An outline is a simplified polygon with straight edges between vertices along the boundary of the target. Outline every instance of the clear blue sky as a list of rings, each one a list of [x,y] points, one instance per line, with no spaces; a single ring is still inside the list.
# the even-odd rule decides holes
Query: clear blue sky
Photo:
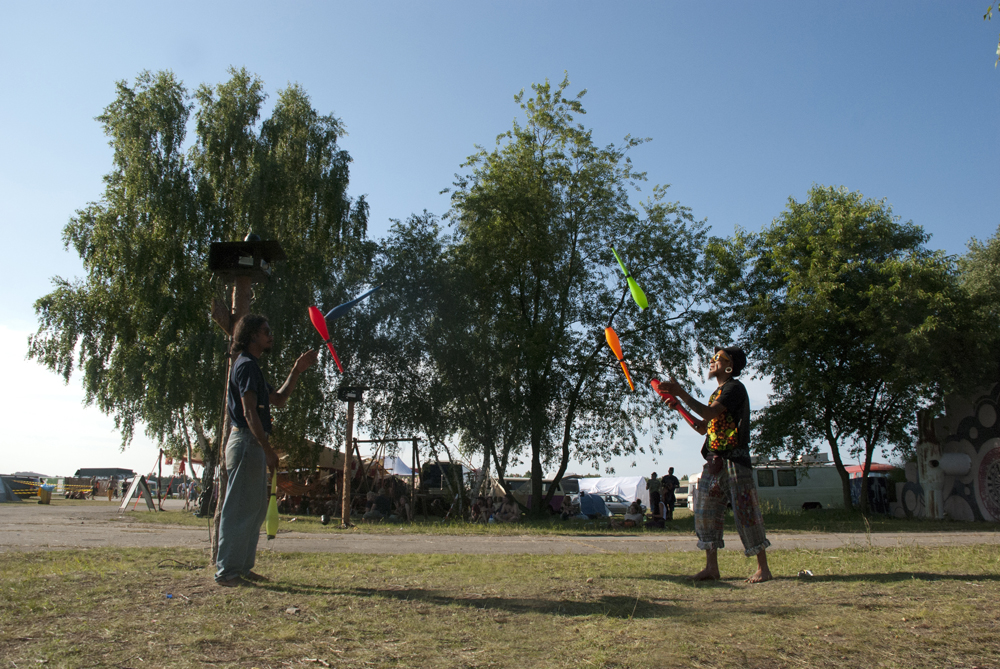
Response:
[[[737,226],[757,230],[779,214],[790,196],[802,200],[813,183],[844,186],[890,202],[896,214],[932,232],[930,246],[961,254],[969,238],[993,236],[1000,224],[999,71],[993,67],[1000,20],[984,23],[985,0],[938,2],[788,2],[432,2],[6,3],[0,30],[0,126],[5,129],[0,167],[0,215],[9,253],[2,263],[0,342],[7,385],[0,397],[16,424],[0,438],[0,470],[33,469],[62,474],[81,466],[146,466],[151,447],[143,441],[119,457],[116,437],[96,410],[79,408],[80,389],[23,360],[27,333],[36,329],[32,301],[49,291],[51,276],[80,276],[79,260],[62,249],[61,230],[74,211],[100,196],[111,153],[95,117],[113,99],[116,80],[131,79],[141,70],[171,69],[189,88],[225,80],[228,66],[245,67],[262,77],[271,96],[292,81],[304,86],[319,111],[341,117],[350,134],[341,143],[352,154],[351,194],[366,194],[371,206],[370,235],[383,236],[389,221],[424,209],[444,214],[448,197],[439,194],[477,144],[491,145],[517,115],[513,94],[547,78],[558,82],[568,70],[573,91],[587,88],[585,122],[600,143],[617,142],[626,134],[654,139],[631,156],[653,183],[672,183],[671,195],[725,236]],[[640,458],[640,471],[675,465],[680,473],[696,471],[699,459],[690,438],[676,442],[658,464]],[[631,461],[614,463],[620,473]]]

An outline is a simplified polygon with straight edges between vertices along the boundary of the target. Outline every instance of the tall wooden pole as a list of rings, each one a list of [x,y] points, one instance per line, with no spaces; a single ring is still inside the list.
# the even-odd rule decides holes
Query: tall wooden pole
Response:
[[[350,521],[351,501],[351,482],[353,435],[354,407],[355,399],[351,398],[348,401],[346,424],[346,436],[344,450],[343,491],[342,504],[342,528],[348,528],[352,526]]]

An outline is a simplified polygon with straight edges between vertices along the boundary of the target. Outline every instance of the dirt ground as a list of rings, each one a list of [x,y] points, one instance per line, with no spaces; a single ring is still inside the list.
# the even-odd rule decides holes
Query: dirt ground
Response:
[[[654,534],[635,536],[462,536],[411,534],[369,534],[346,532],[331,528],[328,535],[281,530],[276,540],[260,542],[260,549],[279,552],[307,552],[386,554],[561,554],[654,553],[698,550],[693,536],[659,536]],[[41,505],[31,502],[0,504],[0,552],[111,546],[141,548],[174,547],[206,549],[210,544],[207,520],[204,528],[144,524],[119,517],[116,506],[100,500],[86,503]],[[827,549],[853,545],[892,546],[950,546],[980,544],[1000,545],[1000,534],[992,525],[982,531],[905,533],[887,532],[870,534],[838,533],[768,532],[773,549]],[[726,535],[727,549],[740,550],[739,537]],[[179,510],[184,505],[178,500],[166,500],[163,507]]]

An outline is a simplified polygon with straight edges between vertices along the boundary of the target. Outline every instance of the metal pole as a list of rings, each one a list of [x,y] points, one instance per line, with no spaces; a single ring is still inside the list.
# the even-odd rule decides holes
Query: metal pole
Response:
[[[410,505],[411,513],[415,518],[415,504],[416,498],[415,479],[416,461],[417,439],[414,435],[412,439],[411,462],[411,496]]]
[[[349,399],[348,403],[346,423],[346,435],[344,453],[343,493],[342,502],[342,528],[348,528],[352,526],[350,521],[351,499],[351,479],[352,447],[354,446],[353,437],[354,406],[355,400]]]

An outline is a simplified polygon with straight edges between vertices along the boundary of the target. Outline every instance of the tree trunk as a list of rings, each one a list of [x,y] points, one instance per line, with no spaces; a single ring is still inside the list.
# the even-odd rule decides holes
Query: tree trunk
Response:
[[[510,445],[509,441],[505,440],[502,452],[502,457],[498,457],[495,445],[495,441],[491,441],[489,446],[497,472],[497,478],[504,491],[510,492],[507,484],[505,480],[506,469],[509,457]]]
[[[490,460],[490,455],[491,449],[487,447],[488,448],[484,448],[484,458],[480,473],[478,477],[474,490],[472,492],[472,497],[477,498],[481,495],[483,486],[487,479],[488,475]]]
[[[586,378],[591,363],[599,351],[603,350],[604,341],[600,341],[586,361],[572,392],[566,414],[561,449],[560,466],[554,477],[544,501],[546,505],[550,504],[556,489],[567,468],[570,455],[570,445],[572,434],[572,428],[575,418],[575,413],[581,389]]]
[[[853,507],[850,488],[850,479],[842,460],[839,450],[839,445],[837,439],[833,434],[832,427],[830,423],[829,412],[827,412],[827,418],[825,427],[828,445],[829,444],[836,468],[841,478],[844,503],[844,508],[850,511]]]
[[[874,448],[874,444],[866,445],[865,458],[862,475],[861,494],[860,492],[859,506],[863,515],[868,515],[870,511],[869,498],[869,476],[871,469],[872,460]]]
[[[540,459],[541,453],[541,436],[533,421],[531,433],[531,482],[532,498],[530,511],[530,515],[538,517],[542,515],[543,491],[543,473]]]

